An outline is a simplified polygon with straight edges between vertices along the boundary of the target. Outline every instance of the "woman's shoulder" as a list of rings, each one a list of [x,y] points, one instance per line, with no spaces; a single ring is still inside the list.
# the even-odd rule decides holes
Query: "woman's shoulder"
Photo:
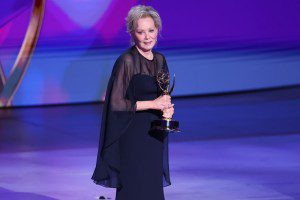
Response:
[[[125,63],[132,63],[134,59],[134,56],[132,48],[129,48],[120,55],[117,60],[120,62]]]
[[[132,71],[132,69],[134,65],[134,57],[130,50],[131,49],[129,49],[125,51],[120,55],[119,56],[116,61],[113,68],[113,72],[116,72],[121,70]]]
[[[157,59],[161,60],[165,60],[165,56],[160,52],[156,51],[153,51],[153,52]]]

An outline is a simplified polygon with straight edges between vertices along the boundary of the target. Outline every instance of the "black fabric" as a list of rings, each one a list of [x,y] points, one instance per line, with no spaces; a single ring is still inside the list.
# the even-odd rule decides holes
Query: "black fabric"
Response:
[[[155,76],[162,68],[168,71],[168,67],[165,59],[163,55],[157,52],[153,52],[154,56],[153,60],[148,60],[141,55],[135,47],[132,47],[120,56],[115,63],[112,72],[107,88],[106,97],[103,109],[98,153],[96,167],[92,178],[96,184],[108,187],[118,188],[117,197],[120,199],[129,198],[127,195],[131,192],[130,187],[137,187],[144,185],[140,190],[145,192],[147,185],[158,184],[153,188],[170,185],[169,167],[168,158],[168,138],[167,133],[161,133],[149,132],[151,120],[161,118],[161,112],[156,110],[136,111],[136,101],[152,100],[158,97],[161,93],[155,80]],[[156,197],[153,191],[154,199],[162,199],[159,192]],[[153,166],[156,170],[152,171]],[[157,182],[158,178],[161,181]]]

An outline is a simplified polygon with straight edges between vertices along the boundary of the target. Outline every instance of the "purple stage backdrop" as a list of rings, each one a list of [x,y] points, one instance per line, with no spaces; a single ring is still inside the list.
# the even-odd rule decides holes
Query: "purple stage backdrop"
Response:
[[[141,4],[151,5],[159,11],[163,20],[163,29],[159,41],[158,48],[166,55],[172,65],[172,71],[178,74],[178,84],[174,95],[184,95],[253,89],[296,84],[300,83],[299,76],[295,77],[295,73],[300,74],[299,68],[300,58],[293,53],[300,49],[300,0],[228,0],[224,1],[214,0],[207,1],[201,0],[171,1],[146,0],[142,1],[134,0],[46,0],[45,13],[40,36],[32,60],[13,100],[13,105],[28,105],[98,101],[102,98],[105,91],[106,82],[115,59],[129,44],[129,37],[126,32],[125,19],[126,15],[132,5]],[[12,0],[0,2],[0,58],[3,76],[7,78],[18,54],[27,29],[32,9],[33,1]],[[228,53],[233,61],[226,64],[232,66],[238,62],[235,69],[231,69],[231,74],[224,75],[234,77],[236,72],[241,70],[240,66],[254,66],[249,62],[249,57],[240,58],[240,52],[236,51],[237,47],[244,52],[251,49],[251,60],[258,60],[261,71],[256,69],[246,73],[254,75],[248,80],[237,80],[232,84],[218,82],[221,76],[210,72],[218,70],[223,65],[210,62],[212,57],[220,58],[220,51]],[[281,62],[286,58],[286,50],[290,49],[288,56],[293,55],[293,63],[287,62],[291,74],[285,74],[280,80],[277,75],[272,77],[272,73],[281,74],[282,66],[274,66],[274,60],[261,60],[261,49],[269,48],[267,56],[279,59],[273,52],[284,49],[284,53],[280,54]],[[214,74],[210,76],[211,80],[226,87],[210,84],[205,84],[199,87],[194,85],[203,83],[180,81],[180,74],[185,66],[187,69],[189,65],[194,65],[189,74]],[[250,83],[254,78],[261,77],[266,80],[265,75],[271,77],[269,82]],[[195,56],[195,52],[189,53],[191,49],[197,49],[196,57],[199,61],[191,63],[190,54]],[[202,61],[208,58],[205,69],[200,67]],[[180,51],[181,61],[181,66],[176,63]],[[188,84],[194,84],[193,88]]]
[[[229,0],[224,1],[214,0],[207,1],[201,0],[171,1],[169,0],[161,1],[149,0],[143,2],[156,8],[159,12],[163,20],[163,29],[161,41],[166,45],[184,45],[205,43],[228,42],[237,41],[255,43],[300,41],[300,3],[296,0],[241,0],[243,1]],[[128,45],[128,36],[124,24],[124,19],[131,6],[141,3],[141,1],[135,0],[47,0],[43,29],[39,41],[39,45],[45,45],[53,47],[62,47],[69,46],[73,47],[84,46],[102,45],[113,46]],[[13,0],[9,1],[1,1],[0,5],[1,9],[0,19],[1,29],[1,47],[14,46],[18,46],[24,37],[24,33],[27,26],[32,5],[32,0],[25,1],[21,0]]]

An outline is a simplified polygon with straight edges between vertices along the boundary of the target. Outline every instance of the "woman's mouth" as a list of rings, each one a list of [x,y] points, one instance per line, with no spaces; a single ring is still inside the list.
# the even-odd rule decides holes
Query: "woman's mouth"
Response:
[[[151,45],[152,42],[144,42],[145,45]]]

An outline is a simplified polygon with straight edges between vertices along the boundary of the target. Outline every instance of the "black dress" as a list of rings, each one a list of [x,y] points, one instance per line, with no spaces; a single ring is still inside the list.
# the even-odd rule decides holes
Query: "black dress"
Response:
[[[170,185],[168,157],[168,138],[167,133],[157,132],[150,131],[151,120],[152,121],[161,117],[162,113],[156,110],[136,111],[136,101],[153,100],[162,94],[157,85],[155,77],[158,71],[163,69],[168,70],[164,56],[160,53],[154,52],[154,56],[153,60],[149,60],[142,56],[135,47],[133,47],[119,57],[114,66],[113,71],[107,89],[106,99],[104,104],[101,128],[99,148],[96,167],[92,178],[95,183],[108,187],[113,187],[117,188],[116,200],[164,200],[163,187]]]

